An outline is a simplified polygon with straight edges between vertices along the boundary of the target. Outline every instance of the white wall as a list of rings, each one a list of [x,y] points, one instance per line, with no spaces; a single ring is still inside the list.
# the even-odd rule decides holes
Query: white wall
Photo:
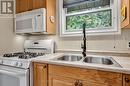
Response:
[[[122,29],[122,34],[118,36],[99,36],[87,37],[87,50],[100,51],[112,51],[116,52],[114,51],[119,52],[130,52],[130,49],[127,48],[128,41],[130,41],[130,29]],[[44,36],[40,35],[42,36],[30,36],[29,39],[34,39],[32,40],[39,39],[53,39],[55,40],[57,45],[57,49],[61,49],[65,50],[72,49],[77,50],[81,50],[81,46],[82,38],[80,37],[73,37],[63,38],[59,37],[59,35],[54,36],[56,35],[49,36],[43,35]],[[114,47],[115,45],[115,49]]]
[[[128,41],[130,41],[130,29],[122,29],[122,34],[118,36],[99,36],[87,37],[87,50],[100,51],[113,51],[126,52],[130,52],[130,49],[127,48]],[[55,40],[57,45],[57,49],[61,49],[65,50],[72,49],[77,50],[81,50],[81,46],[82,38],[80,37],[73,37],[63,38],[59,37],[59,23],[57,23],[57,35],[55,36],[56,35],[48,36],[45,35],[41,36],[43,35],[39,36],[30,36],[29,39],[50,39],[50,38]],[[58,4],[57,6],[57,22],[59,17],[58,14]],[[115,45],[115,49],[114,47]]]
[[[14,31],[13,27],[14,29],[13,24],[13,18],[4,18],[0,16],[0,54],[12,52],[22,51],[23,49],[23,43],[26,38],[27,37],[15,35]]]

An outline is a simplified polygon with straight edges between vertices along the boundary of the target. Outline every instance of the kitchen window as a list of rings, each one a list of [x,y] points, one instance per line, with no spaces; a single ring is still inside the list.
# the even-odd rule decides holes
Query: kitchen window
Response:
[[[81,35],[82,31],[82,27],[83,23],[86,23],[86,33],[89,35],[102,35],[115,34],[119,34],[120,32],[120,0],[59,0],[60,18],[60,30],[61,36],[77,36]]]

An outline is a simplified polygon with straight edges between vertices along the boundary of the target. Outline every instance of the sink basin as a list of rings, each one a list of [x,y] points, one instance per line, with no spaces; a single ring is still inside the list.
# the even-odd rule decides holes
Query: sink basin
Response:
[[[112,58],[108,57],[110,58],[97,57],[86,57],[83,61],[83,62],[90,63],[102,64],[109,65],[113,65],[114,64],[112,60]]]
[[[122,67],[111,57],[107,57],[103,56],[105,57],[101,56],[88,56],[85,58],[81,57],[83,56],[77,55],[64,55],[64,56],[57,58],[52,59],[52,60],[57,61],[71,62],[77,62],[84,63],[97,64],[105,65],[115,67]]]
[[[86,57],[83,61],[83,62],[88,63],[98,64],[109,65],[117,67],[121,67],[113,58],[109,57],[90,57],[92,56],[88,57],[90,56]]]
[[[54,59],[54,60],[61,61],[73,61],[71,62],[76,61],[80,61],[82,58],[82,56],[72,55],[65,55],[59,58]]]

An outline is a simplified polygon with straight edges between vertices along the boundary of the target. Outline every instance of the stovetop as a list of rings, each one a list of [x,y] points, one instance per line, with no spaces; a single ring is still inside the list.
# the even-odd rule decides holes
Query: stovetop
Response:
[[[26,40],[24,44],[24,51],[26,52],[23,52],[9,53],[2,55],[4,56],[0,56],[0,65],[10,66],[19,68],[23,68],[27,69],[30,68],[31,64],[32,66],[31,61],[35,58],[36,58],[40,56],[44,56],[42,57],[43,59],[45,54],[49,54],[54,53],[54,41],[52,40]]]
[[[11,53],[5,54],[2,56],[0,56],[0,65],[10,66],[20,68],[28,69],[30,66],[31,61],[32,59],[40,56],[44,56],[45,54],[46,53],[42,53],[28,52],[19,52],[15,53]]]
[[[4,54],[3,57],[10,58],[14,57],[18,57],[20,59],[27,59],[36,58],[36,57],[45,55],[45,53],[41,53],[27,52],[18,52],[16,53],[12,53]]]

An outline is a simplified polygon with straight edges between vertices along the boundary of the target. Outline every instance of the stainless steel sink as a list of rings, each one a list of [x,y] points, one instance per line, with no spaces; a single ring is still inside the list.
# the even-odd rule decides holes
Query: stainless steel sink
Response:
[[[90,56],[86,57],[83,61],[83,62],[88,63],[97,64],[108,65],[117,67],[121,67],[113,58],[109,57],[95,57]]]
[[[83,61],[83,62],[90,63],[102,64],[109,65],[113,65],[114,64],[112,58],[108,57],[110,58],[97,57],[86,57]]]
[[[77,62],[84,63],[97,64],[105,65],[115,67],[121,67],[112,57],[108,57],[96,56],[88,56],[85,58],[81,57],[83,56],[75,55],[64,55],[64,56],[57,58],[52,59],[55,61],[59,61],[70,62]]]
[[[65,55],[59,58],[54,59],[54,60],[61,61],[73,61],[71,62],[76,61],[80,61],[82,58],[82,56],[72,55]]]

